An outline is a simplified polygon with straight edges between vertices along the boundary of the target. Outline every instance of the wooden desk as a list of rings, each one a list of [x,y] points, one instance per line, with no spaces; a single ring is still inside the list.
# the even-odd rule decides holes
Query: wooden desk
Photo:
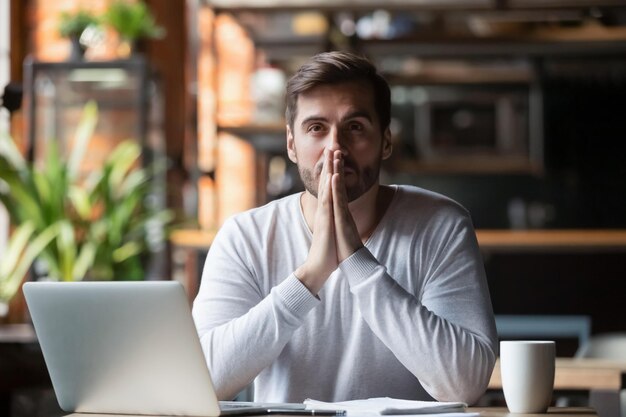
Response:
[[[502,407],[471,407],[466,411],[471,412],[479,412],[482,417],[509,417],[525,415],[526,416],[541,416],[552,415],[560,417],[598,417],[598,414],[592,408],[576,407],[553,407],[549,408],[548,412],[544,414],[510,414],[507,409]],[[110,417],[113,415],[107,414],[87,414],[75,413],[64,416],[67,417]],[[145,417],[147,416],[133,416],[135,417]]]
[[[596,359],[557,358],[555,372],[555,380],[554,384],[555,390],[585,390],[589,391],[596,390],[618,391],[626,388],[626,362],[618,362]],[[501,377],[499,360],[497,361],[489,385],[489,389],[501,389]]]
[[[546,414],[517,414],[509,413],[507,408],[501,407],[471,407],[466,410],[469,412],[480,412],[481,417],[495,417],[518,416],[522,415],[527,416],[539,416],[554,415],[562,417],[598,417],[598,415],[592,408],[580,407],[550,407]]]
[[[558,392],[584,391],[588,393],[589,405],[594,408],[601,417],[625,415],[621,398],[626,396],[626,362],[618,362],[596,359],[557,358],[556,362],[554,388],[555,392],[554,399],[559,396]],[[501,390],[502,386],[501,381],[500,365],[498,360],[494,369],[488,388],[492,390]]]

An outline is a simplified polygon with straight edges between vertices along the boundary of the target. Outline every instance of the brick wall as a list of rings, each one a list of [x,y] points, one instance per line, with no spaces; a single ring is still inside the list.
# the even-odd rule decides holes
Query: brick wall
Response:
[[[28,49],[38,60],[49,61],[61,61],[68,58],[70,51],[69,41],[61,37],[58,32],[59,15],[63,12],[71,12],[83,9],[99,14],[104,12],[112,0],[30,0],[27,7],[27,26],[29,41]],[[110,31],[106,31],[106,41],[96,48],[90,49],[87,53],[87,59],[109,59],[115,57],[117,41],[116,35]]]

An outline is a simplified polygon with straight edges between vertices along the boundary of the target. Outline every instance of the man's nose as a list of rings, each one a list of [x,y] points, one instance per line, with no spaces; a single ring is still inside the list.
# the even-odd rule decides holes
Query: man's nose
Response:
[[[346,154],[345,143],[345,139],[342,130],[338,128],[333,128],[335,129],[331,129],[329,137],[328,149],[332,151],[340,150],[344,154]]]

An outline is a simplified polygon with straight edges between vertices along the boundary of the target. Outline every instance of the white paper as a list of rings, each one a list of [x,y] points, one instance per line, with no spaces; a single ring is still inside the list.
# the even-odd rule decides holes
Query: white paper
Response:
[[[450,414],[450,417],[458,413],[465,417],[469,417],[472,413],[464,413],[467,404],[460,402],[417,401],[396,399],[385,397],[380,398],[372,398],[368,399],[339,402],[324,402],[311,399],[304,400],[307,409],[316,409],[320,410],[329,409],[337,409],[346,410],[348,415],[354,416],[361,415],[365,416],[380,415],[401,415],[405,417],[408,415],[419,415],[423,417],[428,414],[435,414],[441,417],[443,413]]]

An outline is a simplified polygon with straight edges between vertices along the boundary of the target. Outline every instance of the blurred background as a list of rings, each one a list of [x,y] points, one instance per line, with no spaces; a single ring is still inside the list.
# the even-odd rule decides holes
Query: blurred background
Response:
[[[45,169],[53,146],[65,164],[79,148],[83,154],[64,203],[73,232],[75,266],[68,279],[177,279],[184,284],[192,301],[197,291],[205,255],[215,232],[228,216],[302,190],[297,170],[285,153],[284,89],[287,78],[312,54],[331,50],[350,50],[369,57],[391,83],[394,156],[383,165],[382,183],[417,185],[452,197],[469,209],[477,230],[501,338],[553,338],[559,356],[572,356],[594,335],[626,332],[626,315],[623,308],[626,281],[626,3],[622,0],[418,0],[394,1],[155,0],[137,1],[91,0],[8,0],[0,2],[0,87],[3,91],[0,128],[31,169]],[[24,262],[27,251],[10,250],[12,239],[25,219],[19,200],[12,210],[10,182],[1,176],[7,208],[0,210],[0,253],[15,253],[28,269],[13,268],[14,289],[1,297],[0,368],[9,376],[0,383],[0,415],[36,415],[30,388],[49,383],[18,285],[24,279],[56,279],[52,250],[60,253],[59,234],[42,243],[41,255]],[[118,241],[86,224],[107,220],[108,207],[89,179],[105,172],[115,147],[128,141],[137,144],[141,152],[124,169],[146,169],[145,186],[132,196],[141,203],[120,229]],[[90,129],[85,104],[92,100],[98,107]],[[52,185],[46,196],[65,189]],[[9,267],[0,267],[0,285]],[[32,199],[43,207],[41,192]]]

